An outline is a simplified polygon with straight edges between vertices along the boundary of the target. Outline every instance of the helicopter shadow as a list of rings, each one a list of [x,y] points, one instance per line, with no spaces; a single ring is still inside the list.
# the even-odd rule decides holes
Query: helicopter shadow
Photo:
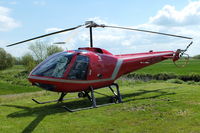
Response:
[[[163,90],[175,89],[175,87],[170,88],[169,87],[161,89],[150,90],[140,89],[142,90],[137,90],[138,92],[131,93],[123,95],[122,94],[123,98],[129,98],[123,101],[124,102],[128,102],[138,100],[150,99],[154,99],[159,97],[169,95],[173,95],[177,93],[173,92],[168,92]],[[138,98],[135,97],[142,95],[147,94],[150,93],[158,93],[155,95],[145,97],[147,96],[144,97]]]
[[[2,106],[11,107],[15,108],[22,109],[21,111],[17,111],[6,116],[10,118],[28,117],[32,116],[36,116],[36,118],[28,124],[22,132],[23,133],[28,133],[34,131],[34,130],[43,119],[47,116],[59,113],[63,113],[65,112],[70,114],[61,106],[66,106],[70,108],[70,109],[85,108],[91,106],[91,102],[87,101],[89,100],[85,98],[84,99],[71,101],[64,103],[60,103],[48,105],[46,105],[38,107],[30,107],[15,105],[11,105],[5,104],[7,105],[0,105]],[[123,104],[124,103],[136,100],[151,99],[160,97],[166,95],[173,95],[176,93],[170,93],[163,90],[166,89],[170,89],[168,88],[163,88],[165,89],[146,90],[139,90],[139,92],[131,93],[127,94],[123,94],[122,97],[126,100],[123,100]],[[102,97],[96,98],[97,104],[99,105],[107,103],[108,99],[108,97],[104,96]],[[136,96],[139,96],[150,93],[155,93],[156,91],[156,94],[152,96],[146,97],[136,98]]]

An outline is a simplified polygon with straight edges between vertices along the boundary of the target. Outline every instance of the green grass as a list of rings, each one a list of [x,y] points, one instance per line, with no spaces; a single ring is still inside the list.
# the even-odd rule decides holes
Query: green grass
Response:
[[[32,85],[28,82],[28,79],[27,81],[28,74],[25,70],[25,68],[21,65],[16,65],[13,67],[5,70],[1,70],[0,73],[0,81],[2,81],[12,84],[17,85],[28,86]]]
[[[41,89],[37,87],[29,86],[16,85],[10,84],[6,82],[0,81],[0,95],[13,94],[28,92],[41,91]]]
[[[173,73],[179,75],[187,75],[193,73],[200,74],[200,60],[198,59],[190,59],[188,64],[185,67],[181,68],[177,68],[171,60],[167,60],[153,65],[137,71],[134,73],[148,73],[152,74],[165,73]],[[179,64],[181,63],[176,63]]]
[[[144,83],[136,82],[138,83],[132,83],[128,81],[120,81],[121,92],[123,97],[123,104],[114,104],[109,106],[105,106],[94,109],[78,111],[79,112],[70,113],[66,111],[61,106],[65,105],[71,109],[83,107],[90,105],[87,99],[73,100],[59,104],[55,104],[39,105],[31,101],[31,98],[35,97],[40,100],[54,99],[58,97],[58,93],[40,92],[4,96],[0,96],[0,132],[4,133],[35,132],[43,133],[50,132],[56,133],[65,132],[88,132],[103,133],[107,132],[120,133],[144,133],[142,132],[160,133],[164,132],[169,133],[179,132],[183,133],[194,132],[200,132],[200,86],[198,85],[177,84],[165,82],[158,82],[154,83],[150,82]],[[98,103],[106,103],[109,98],[95,94],[96,95]],[[104,89],[97,90],[109,94],[110,94],[108,90]],[[75,96],[75,94],[69,94],[69,97]]]
[[[0,95],[11,94],[15,94],[19,93],[30,92],[41,91],[41,89],[37,87],[34,87],[28,82],[27,77],[27,73],[22,65],[16,65],[13,67],[5,70],[1,70],[0,73]]]

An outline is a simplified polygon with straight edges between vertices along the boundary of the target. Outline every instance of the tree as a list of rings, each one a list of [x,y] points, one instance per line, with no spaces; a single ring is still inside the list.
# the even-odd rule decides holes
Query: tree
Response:
[[[13,57],[14,63],[16,65],[24,65],[22,63],[22,59],[19,57]]]
[[[22,55],[21,61],[23,65],[27,65],[29,62],[35,62],[35,61],[32,55],[28,53],[26,53],[23,57]]]
[[[37,64],[32,55],[28,53],[24,55],[21,59],[22,64],[24,65],[26,70],[29,72],[34,68]]]
[[[37,42],[33,43],[29,46],[29,50],[31,50],[32,54],[34,59],[39,63],[49,56],[55,53],[63,51],[64,50],[60,47],[54,45],[50,45],[49,42],[45,41],[35,41]]]
[[[7,53],[3,48],[0,48],[0,70],[2,70],[13,66],[14,62],[13,57],[12,58],[11,54]]]
[[[29,46],[29,49],[31,50],[33,57],[37,60],[35,61],[40,62],[44,60],[47,56],[47,50],[48,42],[42,41],[37,41],[33,43]]]
[[[29,50],[32,52],[29,54],[25,54],[22,58],[22,63],[25,67],[27,71],[31,71],[35,66],[41,62],[46,58],[51,55],[55,53],[63,51],[63,49],[59,47],[54,45],[50,45],[49,42],[45,41],[37,41],[33,43],[29,46]]]
[[[47,47],[47,56],[49,56],[55,53],[56,53],[64,51],[62,48],[55,45],[51,45]]]

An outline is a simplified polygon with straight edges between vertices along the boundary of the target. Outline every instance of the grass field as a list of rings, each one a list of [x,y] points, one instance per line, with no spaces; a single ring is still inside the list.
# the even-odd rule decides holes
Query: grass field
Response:
[[[50,132],[56,133],[65,132],[94,132],[103,133],[107,132],[120,133],[142,133],[146,132],[159,133],[163,132],[167,133],[182,132],[180,133],[196,132],[194,133],[200,132],[200,86],[198,85],[177,84],[162,82],[153,83],[149,82],[140,84],[140,83],[135,84],[129,81],[121,81],[121,91],[123,98],[123,103],[100,107],[95,109],[86,110],[70,113],[60,106],[65,105],[70,108],[79,108],[91,105],[87,99],[73,100],[59,104],[55,104],[39,105],[31,101],[32,96],[40,100],[54,99],[58,97],[58,94],[43,91],[43,92],[26,93],[11,95],[7,95],[0,96],[0,132],[4,133],[37,132],[43,133]],[[96,95],[98,103],[106,103],[109,98]],[[110,94],[106,89],[100,89],[98,91]],[[69,94],[69,97],[75,96],[75,94]]]
[[[90,106],[91,103],[86,99],[82,99],[70,100],[67,102],[55,104],[38,105],[31,100],[32,98],[36,98],[42,101],[56,99],[60,96],[56,93],[41,91],[41,88],[32,87],[26,79],[27,75],[23,66],[14,66],[13,68],[2,71],[0,71],[0,132],[5,133],[22,133],[34,132],[42,133],[51,132],[55,133],[66,132],[93,132],[102,133],[106,132],[121,133],[143,133],[147,132],[156,133],[172,133],[177,132],[184,133],[193,132],[197,133],[200,132],[200,83],[177,81],[179,80],[155,81],[146,82],[120,79],[118,82],[120,86],[123,99],[123,103],[100,107],[95,109],[85,110],[71,113],[66,111],[62,106],[64,105],[72,109],[75,109]],[[136,72],[139,73],[149,73],[156,74],[162,72],[171,72],[177,74],[186,74],[195,73],[200,74],[200,64],[199,60],[191,60],[189,65],[184,68],[177,68],[169,61],[165,61],[143,69]],[[96,94],[98,104],[107,103],[110,98]],[[97,91],[111,95],[111,93],[106,89],[101,89]],[[77,96],[77,94],[69,94],[68,97],[72,97]]]
[[[27,77],[27,73],[25,71],[24,67],[20,65],[17,65],[12,68],[0,71],[0,95],[11,94],[21,93],[28,92],[41,91],[41,89],[37,87],[34,87],[28,82]]]
[[[148,73],[152,74],[165,73],[173,73],[179,75],[186,75],[194,73],[199,74],[200,74],[200,60],[198,59],[190,59],[188,63],[185,67],[181,68],[177,68],[171,60],[167,60],[153,65],[140,70],[136,71],[136,73]],[[177,62],[178,65],[183,64],[181,61],[181,63]]]

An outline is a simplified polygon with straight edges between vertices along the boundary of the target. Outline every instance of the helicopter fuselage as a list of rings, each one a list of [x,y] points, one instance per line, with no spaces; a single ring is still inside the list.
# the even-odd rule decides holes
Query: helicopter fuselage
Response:
[[[92,48],[86,47],[88,48],[80,48],[77,50],[72,50],[59,53],[53,55],[49,57],[37,66],[30,74],[28,78],[32,84],[47,90],[58,92],[74,92],[85,91],[89,90],[90,85],[95,89],[96,89],[111,85],[113,82],[121,76],[134,71],[153,64],[157,63],[166,59],[172,58],[176,55],[174,51],[170,51],[154,52],[152,51],[144,53],[128,54],[118,55],[114,55],[107,51],[103,49],[97,48]]]

